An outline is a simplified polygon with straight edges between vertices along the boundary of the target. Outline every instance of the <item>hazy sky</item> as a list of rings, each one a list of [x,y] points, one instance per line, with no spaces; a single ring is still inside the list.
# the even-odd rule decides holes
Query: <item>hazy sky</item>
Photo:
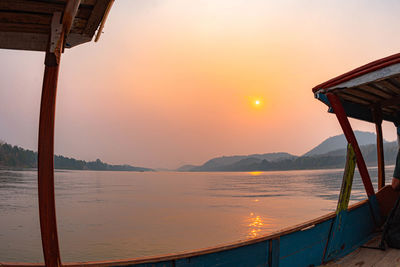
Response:
[[[342,133],[334,115],[328,114],[326,106],[313,98],[311,87],[368,62],[400,51],[399,17],[400,1],[344,1],[297,0],[289,1],[245,0],[135,0],[117,0],[110,13],[102,37],[98,43],[88,43],[66,51],[62,57],[57,100],[55,153],[86,160],[99,158],[109,163],[171,168],[188,163],[200,164],[212,157],[224,155],[262,153],[284,151],[299,155],[304,153],[328,137]],[[44,57],[44,53],[0,50],[0,139],[12,144],[36,150],[38,121]],[[374,125],[351,120],[355,129],[374,131]],[[395,140],[394,125],[384,124],[385,139]],[[258,108],[253,103],[257,98],[261,102]]]

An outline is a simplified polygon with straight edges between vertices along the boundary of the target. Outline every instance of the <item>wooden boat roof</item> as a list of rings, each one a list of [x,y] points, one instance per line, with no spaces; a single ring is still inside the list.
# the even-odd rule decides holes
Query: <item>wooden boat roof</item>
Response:
[[[374,121],[374,116],[373,111],[377,109],[381,110],[383,120],[391,121],[395,123],[400,123],[400,53],[377,60],[336,77],[316,86],[312,90],[316,97],[330,107],[330,105],[325,95],[328,93],[333,93],[339,97],[345,109],[347,115],[354,118],[372,122]]]
[[[52,15],[56,12],[61,12],[62,16],[66,7],[67,0],[0,0],[0,48],[39,51],[46,51],[51,30]],[[103,19],[112,0],[81,0],[77,13],[73,20],[71,29],[69,33],[66,37],[65,47],[68,48],[87,42],[91,41]]]

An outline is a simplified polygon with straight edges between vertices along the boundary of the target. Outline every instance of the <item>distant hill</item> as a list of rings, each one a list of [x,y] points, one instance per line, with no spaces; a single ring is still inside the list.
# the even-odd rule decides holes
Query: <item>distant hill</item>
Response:
[[[189,165],[185,165],[176,170],[181,171],[223,171],[227,169],[227,168],[231,168],[231,165],[245,165],[257,163],[263,160],[268,160],[266,161],[274,162],[286,159],[293,159],[297,157],[288,153],[281,152],[276,153],[256,154],[246,155],[224,156],[211,159],[202,165],[201,166]]]
[[[327,153],[331,151],[342,149],[345,149],[347,145],[347,141],[344,136],[343,134],[331,137],[327,139],[320,144],[303,155],[304,156],[308,156],[321,155]],[[376,144],[376,136],[374,133],[358,131],[353,132],[355,133],[357,140],[360,146],[362,146],[372,144]],[[386,141],[384,140],[384,142],[388,142]]]
[[[193,165],[184,165],[180,167],[175,171],[187,172],[185,171],[190,171],[199,166]]]
[[[338,135],[327,139],[319,145],[300,157],[285,153],[278,153],[256,154],[244,156],[225,156],[212,159],[200,166],[188,165],[183,166],[177,170],[179,171],[255,171],[278,170],[290,170],[313,169],[335,168],[344,167],[346,156],[347,141],[343,135]],[[360,145],[366,163],[370,166],[377,166],[376,135],[372,133],[356,131],[355,133]],[[394,164],[398,148],[397,142],[384,142],[385,162],[388,164]]]
[[[55,169],[83,170],[90,170],[113,171],[137,171],[141,172],[148,171],[153,171],[152,169],[127,165],[112,165],[102,162],[99,158],[95,161],[89,161],[77,160],[73,158],[64,157],[64,156],[55,155],[54,160]],[[6,143],[0,143],[0,168],[37,168],[37,152],[26,150],[22,148],[17,146],[13,146]]]
[[[215,167],[210,168],[204,165],[186,169],[180,171],[250,171],[261,171],[284,170],[322,169],[333,168],[340,168],[344,167],[346,158],[346,149],[338,149],[340,150],[331,151],[324,154],[312,156],[306,156],[286,158],[274,161],[269,161],[265,159],[261,159],[250,157],[245,158],[228,165]],[[375,145],[367,145],[365,146],[360,146],[366,163],[370,166],[377,166],[377,154]],[[385,160],[386,164],[394,164],[398,149],[397,142],[392,142],[384,144],[385,154]]]

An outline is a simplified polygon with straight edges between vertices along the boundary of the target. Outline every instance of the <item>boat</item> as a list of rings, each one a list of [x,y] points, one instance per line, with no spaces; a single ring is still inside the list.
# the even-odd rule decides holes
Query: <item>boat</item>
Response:
[[[45,52],[45,66],[40,113],[38,153],[38,185],[40,224],[44,263],[18,263],[0,262],[1,267],[38,266],[270,266],[306,266],[331,265],[347,259],[355,260],[358,266],[363,265],[352,252],[360,250],[360,245],[379,239],[376,232],[381,226],[394,204],[399,194],[389,185],[385,186],[385,171],[382,130],[382,121],[388,121],[396,124],[400,123],[400,53],[373,62],[339,76],[317,86],[312,89],[314,96],[328,107],[328,111],[335,114],[348,142],[347,158],[337,207],[336,211],[292,227],[259,237],[214,247],[192,251],[166,255],[119,260],[66,263],[61,261],[58,241],[54,192],[54,129],[57,82],[60,61],[64,49],[73,47],[99,38],[114,0],[64,0],[54,1],[24,0],[1,0],[0,5],[0,48],[39,51]],[[375,191],[360,149],[348,119],[352,118],[374,123],[376,127],[378,159],[378,190]],[[362,201],[349,206],[353,178],[356,165],[360,173],[368,198]],[[374,251],[375,258],[368,257],[367,261],[376,263],[385,256],[385,252]],[[394,251],[400,257],[400,251]],[[397,261],[389,261],[391,265]]]

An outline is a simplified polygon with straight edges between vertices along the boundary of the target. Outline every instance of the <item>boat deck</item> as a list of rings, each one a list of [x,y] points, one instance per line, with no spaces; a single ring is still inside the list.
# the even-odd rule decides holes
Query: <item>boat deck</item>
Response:
[[[334,262],[331,262],[324,265],[329,267],[350,266],[364,267],[375,266],[383,266],[387,267],[392,266],[400,266],[400,249],[387,248],[385,251],[375,249],[363,248],[359,248],[347,256],[346,256]],[[381,239],[381,235],[378,235],[365,244],[367,246],[378,247]]]

